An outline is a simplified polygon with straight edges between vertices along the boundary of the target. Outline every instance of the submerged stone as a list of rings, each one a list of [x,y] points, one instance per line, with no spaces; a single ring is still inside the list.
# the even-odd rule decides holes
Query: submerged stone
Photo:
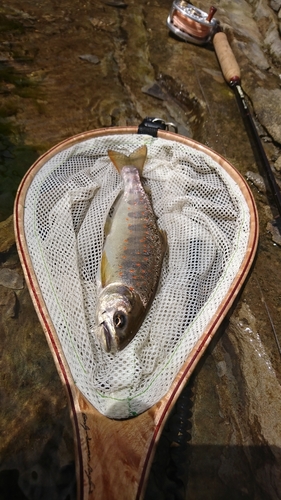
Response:
[[[92,54],[84,54],[86,55],[81,55],[78,57],[82,60],[84,60],[93,64],[98,64],[100,61],[100,59],[96,56]]]
[[[7,269],[9,268],[4,268],[0,269],[0,285],[1,285],[7,288],[14,289],[22,289],[24,286],[24,282],[23,277],[18,274],[15,270]]]
[[[0,253],[4,253],[9,251],[9,250],[15,242],[15,238],[13,226],[13,216],[12,214],[9,218],[4,221],[0,222]]]
[[[253,93],[253,103],[255,111],[259,119],[263,124],[266,129],[273,139],[275,141],[281,144],[281,89],[269,89],[261,87],[257,87]]]

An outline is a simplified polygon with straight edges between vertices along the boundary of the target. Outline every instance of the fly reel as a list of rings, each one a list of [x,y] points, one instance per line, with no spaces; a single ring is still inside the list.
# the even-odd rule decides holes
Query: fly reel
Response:
[[[204,45],[210,41],[218,29],[219,21],[213,17],[217,9],[214,7],[210,7],[209,13],[207,13],[189,3],[184,0],[174,0],[172,7],[167,20],[167,24],[169,28],[175,35],[184,40],[199,45]]]

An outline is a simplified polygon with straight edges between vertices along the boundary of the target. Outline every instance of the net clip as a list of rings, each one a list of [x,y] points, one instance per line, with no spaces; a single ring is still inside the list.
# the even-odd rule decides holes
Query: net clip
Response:
[[[138,134],[147,134],[157,138],[158,130],[166,130],[171,131],[171,128],[175,133],[179,132],[177,127],[174,123],[170,122],[166,122],[162,119],[160,118],[146,117],[141,123],[138,128]]]

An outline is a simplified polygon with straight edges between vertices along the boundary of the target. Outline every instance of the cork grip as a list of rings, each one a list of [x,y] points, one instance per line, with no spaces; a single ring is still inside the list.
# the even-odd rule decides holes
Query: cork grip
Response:
[[[228,83],[235,82],[240,82],[241,75],[240,73],[240,69],[234,55],[232,50],[229,44],[226,36],[224,32],[216,33],[213,39],[213,43],[219,63],[220,63],[221,69],[225,79]]]

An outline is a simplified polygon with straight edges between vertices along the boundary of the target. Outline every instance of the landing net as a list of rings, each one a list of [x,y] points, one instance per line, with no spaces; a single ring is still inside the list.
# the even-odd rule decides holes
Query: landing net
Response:
[[[248,206],[238,185],[224,169],[207,154],[179,142],[142,135],[120,134],[84,140],[57,153],[45,163],[35,176],[29,187],[25,201],[24,226],[28,249],[41,292],[55,328],[75,383],[92,405],[105,415],[112,418],[126,418],[145,411],[165,395],[181,367],[225,297],[244,259],[249,237],[250,216]],[[109,160],[107,149],[116,149],[128,155],[143,144],[147,144],[148,156],[144,170],[144,185],[148,186],[151,192],[153,206],[160,228],[166,231],[168,239],[168,250],[164,259],[158,290],[148,315],[134,339],[127,348],[115,355],[104,353],[96,336],[95,312],[96,306],[96,273],[101,256],[104,238],[103,229],[109,211],[122,187],[121,177]]]

